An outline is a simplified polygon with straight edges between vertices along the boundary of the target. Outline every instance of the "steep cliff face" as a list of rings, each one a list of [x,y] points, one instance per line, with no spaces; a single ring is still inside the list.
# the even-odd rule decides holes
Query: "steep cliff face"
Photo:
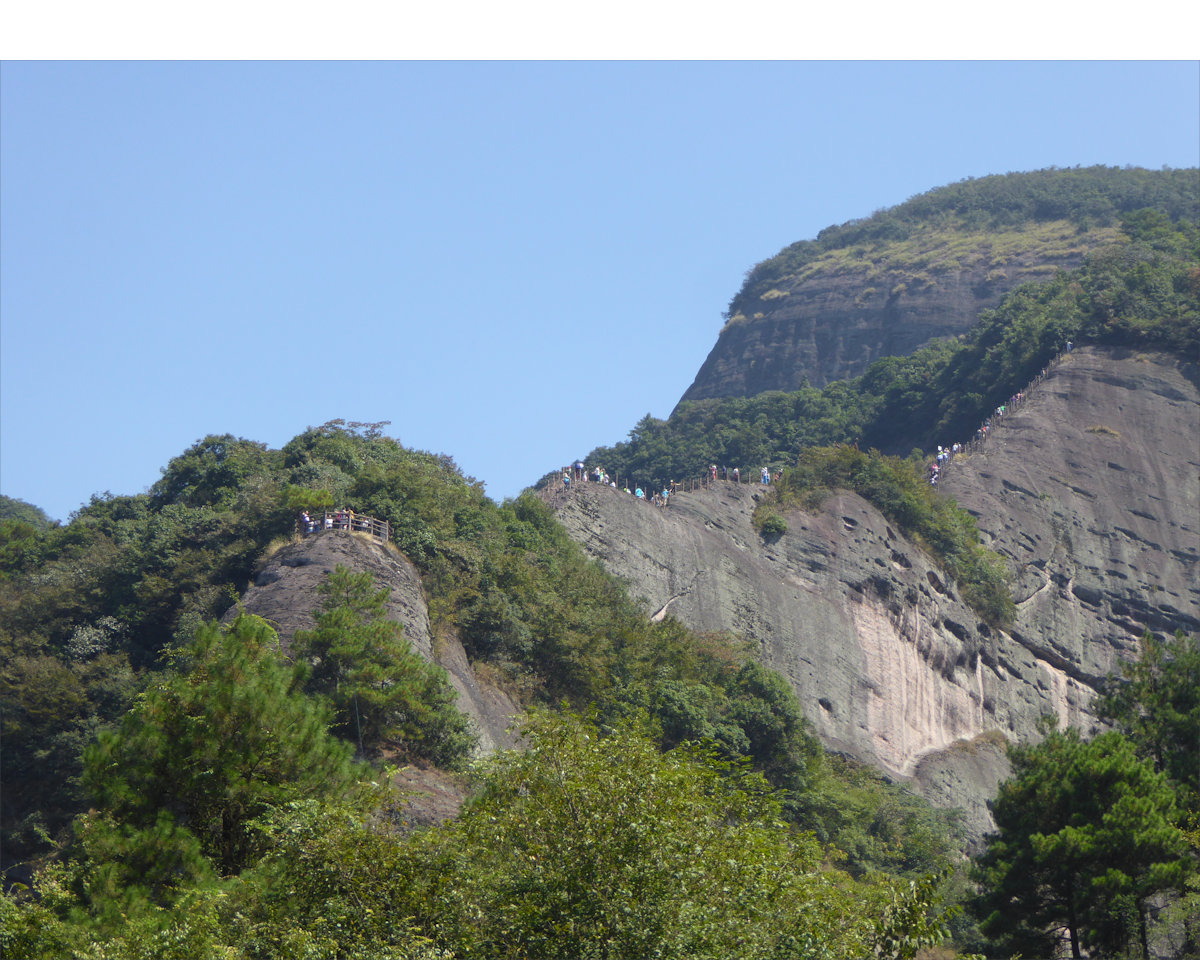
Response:
[[[1200,630],[1200,378],[1196,367],[1168,355],[1117,348],[1082,348],[1069,355],[1037,389],[1030,401],[1002,420],[983,451],[953,463],[942,488],[975,516],[984,542],[1010,560],[1018,612],[1012,633],[1022,644],[1090,685],[1112,668],[1112,651],[1131,655],[1134,641],[1146,628],[1159,632]]]
[[[830,382],[859,376],[879,357],[909,354],[935,338],[956,335],[973,327],[981,310],[993,308],[1015,286],[1079,266],[1086,250],[1111,239],[1111,230],[1080,231],[1063,221],[1013,235],[999,233],[924,237],[924,242],[880,243],[865,249],[832,251],[794,273],[779,278],[770,289],[759,293],[744,291],[735,302],[732,316],[681,402],[728,396],[750,396],[770,390],[795,391],[806,384],[821,388]]]
[[[573,536],[612,571],[627,579],[651,615],[673,614],[697,630],[733,631],[757,644],[762,660],[789,678],[823,742],[912,782],[936,802],[964,807],[976,832],[989,826],[986,801],[1005,772],[1003,741],[1030,739],[1043,713],[1088,728],[1095,684],[1135,649],[1141,630],[1200,625],[1197,524],[1198,396],[1193,373],[1168,357],[1097,351],[1079,351],[1051,373],[1021,409],[996,428],[985,452],[957,460],[944,487],[977,513],[992,546],[1012,559],[1020,611],[1012,631],[994,631],[979,621],[938,567],[858,495],[836,494],[817,513],[791,512],[788,534],[768,544],[751,527],[751,512],[764,487],[719,485],[713,490],[679,494],[667,509],[657,509],[610,488],[584,484],[558,501],[558,514]]]
[[[422,585],[416,568],[398,553],[366,537],[345,531],[324,531],[285,546],[264,561],[240,603],[225,614],[226,622],[237,615],[239,608],[268,620],[279,634],[284,651],[289,651],[295,630],[315,627],[314,613],[321,605],[320,585],[338,565],[372,574],[378,587],[389,587],[388,617],[404,626],[404,635],[420,655],[446,669],[458,695],[458,709],[473,719],[482,753],[512,747],[516,740],[508,728],[520,710],[505,693],[477,678],[457,637],[433,635]]]

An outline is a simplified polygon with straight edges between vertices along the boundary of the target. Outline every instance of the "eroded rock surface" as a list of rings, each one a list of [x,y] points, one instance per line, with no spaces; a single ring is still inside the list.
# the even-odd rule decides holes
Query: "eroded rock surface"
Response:
[[[990,826],[986,803],[1005,771],[1001,738],[1022,741],[1035,737],[1038,718],[1048,713],[1086,729],[1094,724],[1089,708],[1098,681],[1134,652],[1143,629],[1166,630],[1200,624],[1197,465],[1198,408],[1194,374],[1170,357],[1082,349],[1053,371],[1019,410],[995,430],[986,451],[955,462],[943,487],[976,513],[990,544],[1013,562],[1020,612],[1012,631],[992,631],[961,601],[956,588],[924,552],[896,532],[876,509],[854,494],[836,494],[817,513],[790,512],[787,533],[775,543],[764,542],[751,525],[752,510],[766,488],[718,484],[711,490],[677,494],[669,508],[658,509],[611,488],[581,483],[555,507],[573,537],[630,585],[651,615],[672,614],[697,630],[732,631],[756,643],[762,660],[789,678],[823,742],[913,782],[935,802],[964,807],[976,833]]]
[[[1081,348],[1068,355],[1018,410],[1001,421],[983,451],[953,463],[942,488],[975,516],[985,543],[1010,560],[1019,612],[1012,632],[1029,649],[1090,685],[1114,668],[1114,656],[1131,656],[1144,629],[1162,633],[1200,630],[1200,400],[1196,368],[1169,355],[1116,348]]]
[[[319,587],[338,565],[373,574],[377,586],[390,588],[387,616],[403,625],[405,636],[419,654],[446,669],[458,695],[457,707],[473,720],[482,753],[511,747],[517,741],[509,729],[520,708],[503,692],[477,678],[458,639],[452,636],[433,638],[422,584],[415,566],[391,548],[385,548],[368,537],[336,530],[320,532],[286,545],[264,561],[241,602],[225,614],[226,622],[236,616],[239,608],[267,619],[277,631],[285,652],[290,651],[292,638],[297,629],[312,629],[323,598]]]

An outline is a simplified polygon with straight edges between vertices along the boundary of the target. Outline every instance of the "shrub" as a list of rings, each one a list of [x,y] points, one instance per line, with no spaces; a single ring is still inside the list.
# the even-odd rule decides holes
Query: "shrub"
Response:
[[[762,521],[759,527],[759,531],[764,540],[768,542],[775,542],[788,532],[788,526],[783,517],[776,513],[769,513]]]

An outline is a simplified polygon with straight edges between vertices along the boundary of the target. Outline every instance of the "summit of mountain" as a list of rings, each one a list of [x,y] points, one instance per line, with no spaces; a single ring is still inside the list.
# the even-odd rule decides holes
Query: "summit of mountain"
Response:
[[[1197,218],[1196,171],[1092,167],[1014,173],[970,179],[929,191],[892,208],[821,231],[816,238],[794,243],[753,267],[727,309],[725,327],[679,404],[719,397],[748,397],[769,391],[791,391],[857,377],[881,357],[907,355],[935,339],[963,334],[1015,287],[1079,267],[1087,253],[1117,242],[1120,217],[1136,210],[1154,209],[1174,221]]]

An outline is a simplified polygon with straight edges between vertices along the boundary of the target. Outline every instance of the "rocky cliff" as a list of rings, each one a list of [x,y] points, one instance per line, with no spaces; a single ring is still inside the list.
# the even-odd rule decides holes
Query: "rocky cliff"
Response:
[[[976,832],[990,824],[985,802],[1006,770],[1002,743],[1035,737],[1038,717],[1048,713],[1085,728],[1093,723],[1089,707],[1098,681],[1134,652],[1141,631],[1200,627],[1200,480],[1200,398],[1195,370],[1171,357],[1098,349],[1078,350],[1053,370],[1021,407],[997,425],[983,451],[955,460],[942,489],[977,515],[984,538],[1011,562],[1018,612],[1011,630],[991,630],[968,608],[938,566],[856,494],[836,494],[817,513],[790,512],[788,532],[775,543],[764,542],[751,526],[751,514],[765,487],[726,485],[673,498],[670,508],[656,509],[614,489],[585,483],[558,501],[558,514],[573,536],[612,571],[627,579],[650,615],[674,615],[695,629],[734,632],[756,643],[762,660],[789,678],[819,736],[828,745],[908,780],[938,804],[963,806]]]
[[[422,657],[444,668],[459,696],[457,707],[473,720],[481,753],[514,746],[515,738],[508,728],[520,710],[505,693],[477,678],[458,639],[451,635],[434,637],[417,568],[391,547],[384,547],[367,536],[333,529],[287,544],[262,562],[252,584],[240,602],[224,616],[227,622],[241,610],[266,618],[278,632],[285,652],[289,650],[294,632],[315,627],[314,612],[321,607],[320,583],[339,565],[355,571],[370,571],[379,587],[389,588],[388,617],[402,624],[405,636]]]
[[[748,396],[771,390],[792,391],[861,375],[871,363],[883,356],[907,355],[935,338],[956,335],[973,327],[981,310],[993,308],[1014,286],[1079,266],[1086,250],[1112,239],[1112,230],[1080,231],[1063,220],[1018,233],[939,234],[931,230],[900,243],[880,242],[859,248],[833,250],[793,272],[777,276],[768,290],[744,290],[733,303],[730,319],[680,403],[715,397]]]

